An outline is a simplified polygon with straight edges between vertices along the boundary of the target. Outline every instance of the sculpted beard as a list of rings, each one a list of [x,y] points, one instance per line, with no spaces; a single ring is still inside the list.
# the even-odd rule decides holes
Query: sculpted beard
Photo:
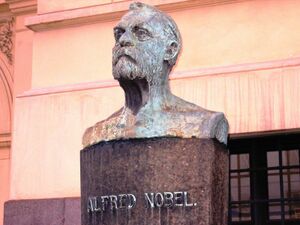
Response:
[[[158,57],[151,54],[151,51],[141,50],[137,48],[125,47],[119,48],[115,47],[113,50],[113,75],[116,80],[123,79],[131,80],[140,79],[146,79],[148,83],[155,81],[155,74],[159,72],[161,68]]]
[[[137,65],[130,60],[126,57],[121,57],[113,68],[113,74],[115,79],[121,79],[121,78],[133,80],[139,76],[138,69]]]
[[[114,50],[113,59],[113,75],[115,79],[123,79],[121,78],[133,80],[137,78],[142,78],[143,74],[140,67],[141,63],[135,55],[137,55],[131,49],[127,48],[120,48],[116,50]]]

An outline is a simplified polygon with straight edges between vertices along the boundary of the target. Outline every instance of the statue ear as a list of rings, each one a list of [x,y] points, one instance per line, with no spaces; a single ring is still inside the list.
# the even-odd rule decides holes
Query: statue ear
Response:
[[[164,59],[165,60],[169,62],[171,61],[177,56],[179,49],[178,43],[175,41],[173,41],[167,46]]]

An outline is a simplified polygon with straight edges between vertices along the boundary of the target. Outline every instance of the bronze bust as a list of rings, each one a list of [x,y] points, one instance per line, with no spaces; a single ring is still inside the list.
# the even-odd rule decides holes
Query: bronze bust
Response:
[[[86,147],[104,141],[135,138],[166,137],[178,137],[189,138],[193,137],[202,138],[215,138],[220,142],[226,144],[228,131],[228,123],[223,113],[210,111],[188,102],[172,94],[169,87],[169,75],[176,61],[181,48],[181,37],[178,29],[172,18],[155,8],[151,6],[141,3],[131,3],[129,12],[123,16],[121,20],[114,29],[115,43],[112,62],[114,79],[118,80],[125,93],[125,106],[105,120],[98,122],[94,126],[87,129],[83,138],[83,146]]]

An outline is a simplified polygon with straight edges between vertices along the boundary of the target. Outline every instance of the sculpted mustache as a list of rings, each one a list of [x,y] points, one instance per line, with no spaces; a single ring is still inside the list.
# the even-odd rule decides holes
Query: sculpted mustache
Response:
[[[135,56],[136,55],[127,48],[122,48],[118,49],[114,54],[114,58],[113,56],[114,62],[114,66],[117,63],[122,56],[125,56],[134,62],[136,62]]]

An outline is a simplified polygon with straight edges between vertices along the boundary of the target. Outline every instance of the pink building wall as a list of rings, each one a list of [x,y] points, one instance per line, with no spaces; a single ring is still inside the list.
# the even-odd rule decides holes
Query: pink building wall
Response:
[[[0,187],[0,202],[9,199],[29,199],[79,196],[79,152],[81,148],[81,137],[85,129],[100,120],[105,118],[123,105],[123,92],[111,76],[111,50],[114,43],[112,29],[131,1],[90,0],[86,1],[55,0],[51,1],[43,0],[6,1],[2,0],[0,4],[15,17],[14,32],[14,62],[10,70],[13,77],[13,112],[3,117],[6,123],[0,123],[0,136],[3,132],[1,126],[8,126],[8,134],[12,133],[12,147],[0,148],[0,182],[5,185]],[[224,111],[229,121],[231,135],[236,135],[292,129],[300,129],[300,108],[295,106],[300,98],[300,33],[296,29],[300,24],[300,2],[296,0],[248,0],[240,1],[235,0],[201,1],[183,0],[151,1],[143,1],[157,5],[172,16],[178,24],[183,38],[183,50],[178,63],[171,77],[171,87],[173,92],[181,97],[211,110]],[[13,129],[10,128],[13,117]]]

